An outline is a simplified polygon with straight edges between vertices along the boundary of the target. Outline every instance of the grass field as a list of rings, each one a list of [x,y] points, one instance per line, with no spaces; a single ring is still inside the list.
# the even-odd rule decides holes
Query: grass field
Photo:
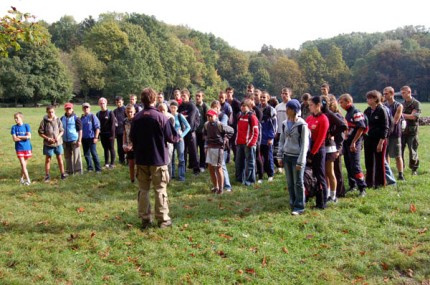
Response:
[[[209,194],[210,184],[208,172],[196,177],[187,172],[186,183],[172,182],[168,188],[171,214],[174,224],[172,228],[162,230],[155,227],[142,232],[137,214],[137,185],[129,183],[126,167],[119,166],[112,170],[104,170],[101,175],[84,174],[60,181],[58,167],[54,161],[51,171],[52,181],[48,184],[43,182],[44,171],[41,139],[36,133],[45,108],[24,108],[25,121],[31,125],[33,134],[32,142],[34,153],[28,167],[33,183],[29,186],[19,185],[19,167],[10,133],[15,109],[2,108],[0,122],[0,156],[2,160],[0,174],[0,284],[279,284],[430,284],[430,180],[429,171],[430,152],[427,148],[430,137],[430,127],[420,127],[420,163],[419,176],[412,177],[406,170],[406,182],[380,190],[369,190],[366,198],[359,198],[356,193],[350,193],[336,204],[332,204],[324,211],[309,209],[301,216],[290,216],[285,178],[278,174],[272,184],[266,181],[260,186],[247,188],[233,184],[233,193],[217,196]],[[424,104],[423,116],[430,116],[430,104]],[[102,158],[101,145],[98,154]]]

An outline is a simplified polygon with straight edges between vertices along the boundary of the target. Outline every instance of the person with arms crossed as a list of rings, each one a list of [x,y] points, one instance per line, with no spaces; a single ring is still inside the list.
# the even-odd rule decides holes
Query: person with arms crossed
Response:
[[[38,133],[44,140],[43,147],[43,153],[45,156],[45,173],[44,182],[50,182],[50,166],[51,158],[55,153],[61,175],[61,179],[64,180],[66,177],[62,156],[63,152],[63,141],[62,137],[64,132],[63,126],[61,120],[55,114],[55,106],[49,105],[46,109],[47,116],[45,115],[39,126]]]

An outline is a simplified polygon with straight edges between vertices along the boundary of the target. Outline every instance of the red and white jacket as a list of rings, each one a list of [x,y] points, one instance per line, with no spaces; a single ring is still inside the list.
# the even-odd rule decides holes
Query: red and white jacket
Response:
[[[249,147],[256,146],[259,134],[259,123],[257,118],[253,112],[248,112],[248,113],[240,115],[238,120],[237,129],[236,145],[246,145]]]

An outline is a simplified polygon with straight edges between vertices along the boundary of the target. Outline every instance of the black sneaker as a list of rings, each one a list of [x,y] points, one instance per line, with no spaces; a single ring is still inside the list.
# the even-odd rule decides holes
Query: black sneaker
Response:
[[[44,180],[44,182],[50,182],[50,175],[46,174],[48,175],[45,175]]]
[[[337,198],[336,197],[332,198],[331,195],[329,198],[328,196],[327,203],[337,203]]]
[[[150,220],[148,220],[142,219],[142,228],[143,230],[147,229],[152,225],[152,221]]]
[[[67,178],[67,174],[63,173],[62,175],[61,173],[61,180],[63,180]]]
[[[399,174],[398,179],[400,181],[405,181],[405,178],[403,174]]]

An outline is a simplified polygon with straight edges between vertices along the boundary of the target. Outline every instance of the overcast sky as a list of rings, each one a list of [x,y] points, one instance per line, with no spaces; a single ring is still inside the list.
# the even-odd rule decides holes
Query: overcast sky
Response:
[[[90,15],[97,19],[99,14],[109,12],[120,12],[137,13],[156,16],[155,18],[168,24],[183,25],[205,33],[211,33],[225,40],[232,46],[245,51],[259,51],[264,44],[283,49],[288,48],[298,49],[303,42],[320,38],[328,38],[341,34],[348,34],[354,32],[383,32],[408,25],[422,25],[430,29],[430,18],[428,14],[430,6],[430,0],[410,0],[401,2],[390,0],[364,0],[358,1],[336,0],[297,0],[293,1],[279,0],[219,0],[215,1],[193,0],[77,0],[70,1],[57,0],[0,0],[0,15],[5,16],[12,5],[22,12],[28,12],[50,23],[57,21],[64,15],[72,15],[78,23]]]

